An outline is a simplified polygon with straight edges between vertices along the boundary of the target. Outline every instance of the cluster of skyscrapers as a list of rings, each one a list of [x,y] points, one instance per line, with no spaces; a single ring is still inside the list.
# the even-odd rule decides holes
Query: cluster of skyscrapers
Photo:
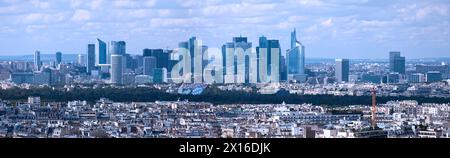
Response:
[[[86,74],[95,79],[101,79],[112,84],[123,84],[170,83],[205,83],[209,84],[216,83],[263,83],[294,82],[301,83],[306,82],[312,77],[310,70],[305,68],[305,47],[297,38],[296,30],[291,31],[290,46],[283,56],[279,40],[269,39],[264,36],[259,37],[256,48],[246,37],[236,37],[222,45],[221,49],[211,48],[203,44],[202,40],[192,37],[185,41],[180,42],[175,50],[161,49],[143,49],[142,55],[131,55],[126,52],[126,43],[122,41],[112,41],[108,43],[98,39],[95,44],[88,44],[86,54],[79,54],[77,64],[85,68]],[[358,77],[358,81],[380,83],[397,83],[401,80],[407,80],[412,83],[439,81],[448,77],[448,66],[428,66],[416,65],[416,72],[406,71],[405,57],[401,56],[400,52],[390,52],[388,66],[390,71],[381,73],[364,72]],[[333,77],[337,83],[353,82],[355,77],[350,74],[350,59],[335,59],[334,76],[327,75],[326,78]],[[34,55],[34,72],[42,72],[41,52],[36,51]],[[20,79],[20,83],[27,83],[30,74],[16,74],[16,81]],[[62,53],[57,51],[55,64],[60,65],[62,61]],[[46,78],[52,78],[49,73]],[[53,79],[55,81],[64,79]]]
[[[295,29],[291,34],[291,46],[286,53],[286,57],[281,55],[281,50],[279,40],[273,40],[263,36],[259,38],[259,44],[256,49],[252,48],[252,43],[247,41],[247,37],[234,37],[232,41],[224,44],[221,50],[217,49],[210,49],[195,37],[189,39],[178,44],[178,49],[173,50],[155,49],[144,49],[142,55],[132,56],[126,53],[126,43],[123,41],[112,41],[108,44],[98,38],[96,44],[88,44],[86,56],[81,53],[78,57],[78,64],[86,67],[87,74],[94,76],[105,76],[110,77],[110,83],[115,84],[123,84],[132,82],[151,83],[177,82],[190,83],[248,83],[290,81],[302,82],[306,80],[305,69],[305,47],[297,39]],[[38,60],[40,60],[39,54],[35,54],[35,59],[36,67],[40,67]],[[61,55],[57,54],[58,61]]]

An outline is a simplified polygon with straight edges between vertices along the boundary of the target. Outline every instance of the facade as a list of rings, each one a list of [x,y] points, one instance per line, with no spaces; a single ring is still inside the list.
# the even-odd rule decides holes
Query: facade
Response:
[[[347,59],[337,59],[335,60],[336,64],[335,71],[335,75],[337,82],[348,82],[349,80],[349,60]]]
[[[41,56],[40,51],[35,51],[34,58],[34,71],[40,71],[41,67],[42,67]]]
[[[95,52],[97,53],[96,55],[95,62],[96,60],[95,65],[97,66],[101,64],[107,64],[107,46],[105,42],[99,39],[97,39],[97,44]]]
[[[62,53],[60,52],[56,52],[56,63],[57,65],[61,64],[62,60]]]
[[[405,66],[405,57],[402,57],[400,53],[401,52],[390,52],[389,60],[389,64],[390,72],[396,72],[401,74],[405,74],[406,71]]]
[[[144,75],[153,76],[154,69],[156,68],[156,58],[152,56],[146,56],[145,58],[144,56],[143,62],[144,60],[143,65],[144,65],[143,68],[143,73]]]
[[[34,74],[30,72],[31,73],[25,72],[21,73],[11,73],[11,77],[10,78],[13,83],[20,84],[32,84],[34,81]]]
[[[114,54],[112,54],[111,57],[111,83],[114,84],[122,84],[123,82],[122,78],[123,76],[123,63],[122,55]]]
[[[256,49],[257,53],[257,71],[258,73],[257,78],[258,82],[278,82],[280,79],[280,70],[281,50],[280,45],[278,40],[269,40],[264,36],[263,36],[259,38],[259,45]]]
[[[78,55],[77,59],[78,57],[77,62],[80,66],[86,66],[86,58],[84,54],[78,54]]]
[[[418,83],[425,82],[425,75],[420,73],[412,73],[414,74],[410,74],[408,77],[408,82],[411,83]]]
[[[441,72],[437,71],[430,71],[426,73],[426,81],[429,83],[434,82],[438,82],[442,80],[442,77]]]
[[[165,68],[157,68],[154,70],[153,77],[153,83],[166,83],[168,82],[167,77],[167,69]]]
[[[95,69],[95,44],[88,44],[87,53],[87,63],[86,61],[87,67],[86,65],[87,69],[87,73],[90,74],[91,74],[91,71]]]
[[[291,34],[291,48],[287,50],[286,56],[287,76],[288,81],[295,81],[302,82],[306,81],[305,68],[305,48],[303,44],[297,40],[296,35],[296,31],[294,28],[294,30]]]
[[[415,68],[417,70],[414,70],[418,73],[426,74],[427,73],[430,71],[436,71],[440,72],[443,79],[447,79],[450,78],[450,69],[449,65],[416,65]]]
[[[246,37],[239,36],[241,37],[234,37],[232,42],[226,43],[223,47],[222,51],[223,57],[223,66],[225,70],[225,83],[250,83],[251,74],[255,74],[257,72],[250,72],[257,65],[251,65],[251,61],[256,59],[252,58],[252,53],[249,49],[252,47],[252,43],[248,42]]]

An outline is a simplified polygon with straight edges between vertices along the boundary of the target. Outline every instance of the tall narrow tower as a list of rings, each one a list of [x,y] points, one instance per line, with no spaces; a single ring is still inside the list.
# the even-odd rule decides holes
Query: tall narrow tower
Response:
[[[376,126],[376,92],[375,88],[372,88],[371,92],[372,96],[372,109],[371,111],[372,115],[371,119],[372,127],[374,130]]]

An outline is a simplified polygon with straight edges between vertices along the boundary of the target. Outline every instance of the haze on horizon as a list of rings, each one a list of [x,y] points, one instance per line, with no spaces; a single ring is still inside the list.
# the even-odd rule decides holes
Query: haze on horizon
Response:
[[[449,57],[450,51],[450,1],[444,0],[287,0],[0,0],[0,56],[7,55],[31,55],[36,49],[47,54],[58,51],[70,53],[86,53],[87,43],[95,43],[96,37],[105,41],[118,40],[123,40],[127,42],[127,53],[134,54],[141,54],[143,48],[175,48],[179,42],[188,40],[190,36],[195,36],[202,40],[204,45],[219,48],[234,37],[242,35],[248,37],[254,48],[258,45],[258,37],[263,35],[271,39],[279,39],[283,51],[288,49],[290,33],[293,29],[297,29],[298,38],[306,47],[306,57],[342,58],[388,58],[388,51],[401,51],[402,55],[411,58]]]

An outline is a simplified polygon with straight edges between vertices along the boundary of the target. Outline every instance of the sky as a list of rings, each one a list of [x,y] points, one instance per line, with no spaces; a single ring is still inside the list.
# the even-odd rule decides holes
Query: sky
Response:
[[[188,40],[192,35],[202,40],[204,45],[217,48],[237,36],[247,36],[255,48],[259,37],[263,35],[271,39],[279,39],[283,52],[289,47],[290,33],[293,29],[297,28],[297,37],[306,47],[306,57],[375,59],[388,58],[388,51],[399,51],[408,58],[450,57],[450,0],[445,0],[0,0],[0,55],[29,55],[38,50],[45,54],[50,54],[59,51],[72,54],[86,53],[88,43],[95,43],[97,37],[105,41],[122,40],[127,42],[127,54],[141,54],[143,48],[175,48],[179,42]]]

